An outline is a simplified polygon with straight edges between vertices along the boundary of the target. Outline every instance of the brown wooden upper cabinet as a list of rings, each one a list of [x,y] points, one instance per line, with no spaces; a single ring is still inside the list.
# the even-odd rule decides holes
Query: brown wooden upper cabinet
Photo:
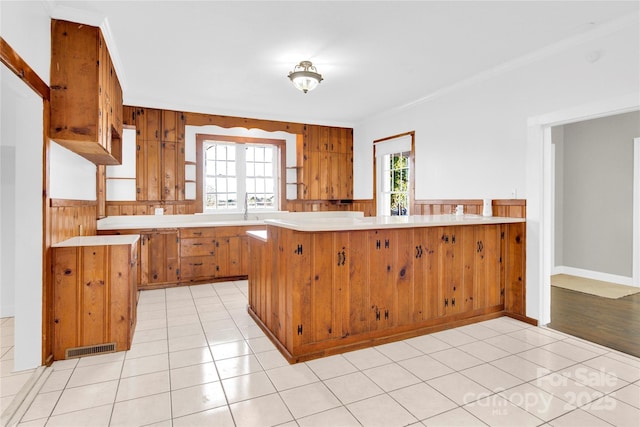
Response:
[[[66,21],[52,19],[51,28],[51,66],[50,71],[51,105],[50,138],[96,164],[112,165],[121,163],[122,153],[121,139],[123,120],[123,105],[122,90],[107,47],[100,28]]]
[[[137,201],[169,201],[184,200],[185,128],[185,118],[184,113],[175,111],[125,106],[125,124],[136,126],[136,173]]]
[[[303,183],[302,198],[308,200],[330,200],[351,199],[353,195],[353,136],[352,129],[322,126],[318,125],[305,125],[302,172]]]

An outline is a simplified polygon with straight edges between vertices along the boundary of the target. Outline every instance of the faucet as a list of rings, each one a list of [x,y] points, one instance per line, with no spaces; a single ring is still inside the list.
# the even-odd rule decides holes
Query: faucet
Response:
[[[245,221],[248,220],[248,193],[245,192],[244,205],[243,217]]]

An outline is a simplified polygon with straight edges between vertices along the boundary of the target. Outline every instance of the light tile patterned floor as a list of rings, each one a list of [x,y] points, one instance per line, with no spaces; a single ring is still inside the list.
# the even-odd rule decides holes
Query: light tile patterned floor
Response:
[[[138,310],[138,323],[131,351],[55,362],[54,370],[21,421],[21,426],[279,426],[400,426],[404,425],[451,426],[491,425],[500,426],[640,426],[640,359],[543,328],[537,328],[505,317],[393,343],[293,365],[289,365],[246,313],[247,282],[239,281],[141,292]],[[3,361],[10,350],[3,344]]]
[[[15,396],[29,379],[35,369],[14,372],[14,317],[9,318],[0,318],[0,413],[2,413],[11,402]]]

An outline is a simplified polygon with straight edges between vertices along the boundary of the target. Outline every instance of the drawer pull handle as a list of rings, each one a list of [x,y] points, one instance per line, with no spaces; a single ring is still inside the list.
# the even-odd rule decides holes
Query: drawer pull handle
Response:
[[[192,263],[189,265],[196,266],[200,266],[204,264],[201,262],[199,263]]]
[[[200,246],[203,244],[201,243],[194,243],[191,245],[196,246]]]

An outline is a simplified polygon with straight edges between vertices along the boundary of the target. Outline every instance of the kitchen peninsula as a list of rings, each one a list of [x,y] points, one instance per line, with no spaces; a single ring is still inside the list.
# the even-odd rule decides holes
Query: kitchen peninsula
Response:
[[[264,230],[264,219],[307,217],[334,220],[338,216],[348,216],[356,214],[352,212],[332,212],[292,213],[284,211],[277,212],[253,212],[245,217],[241,214],[153,215],[129,215],[107,217],[98,221],[97,230],[98,235],[139,235],[137,286],[139,290],[159,289],[176,286],[246,278],[248,273],[248,243],[247,230]]]
[[[316,218],[295,217],[265,220],[266,231],[249,232],[249,312],[290,363],[384,343],[505,315],[525,320],[525,222],[522,218],[486,217],[475,215],[433,215],[431,216]]]

